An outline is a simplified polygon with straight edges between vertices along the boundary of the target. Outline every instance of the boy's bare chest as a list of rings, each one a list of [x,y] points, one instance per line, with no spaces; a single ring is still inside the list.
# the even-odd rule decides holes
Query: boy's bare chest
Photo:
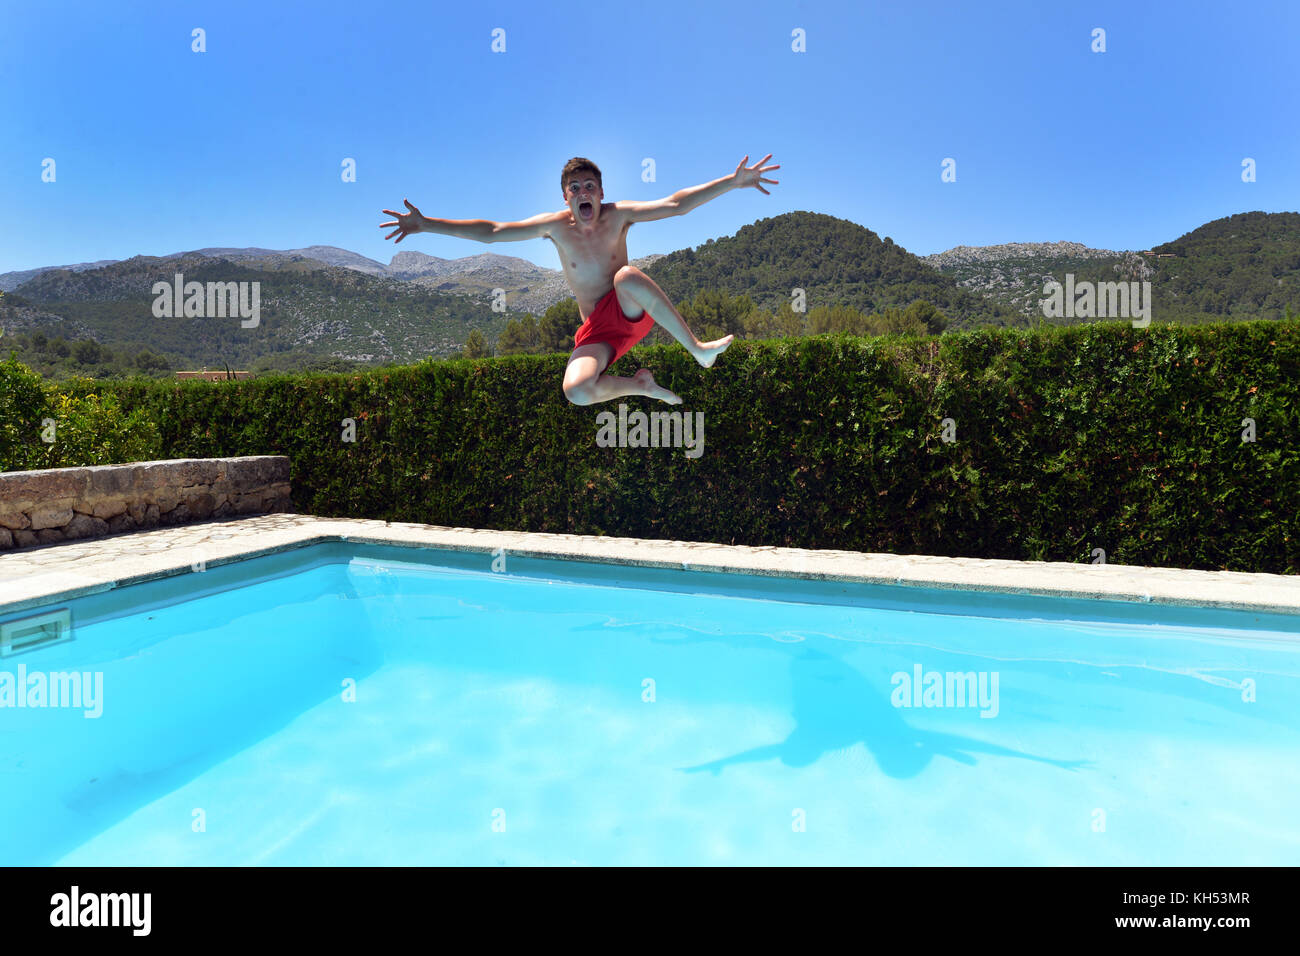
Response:
[[[575,229],[557,230],[552,236],[562,263],[562,267],[571,284],[578,283],[585,287],[602,284],[607,289],[614,273],[627,263],[626,237],[628,224],[612,222],[607,225],[603,224],[590,234],[584,234]]]

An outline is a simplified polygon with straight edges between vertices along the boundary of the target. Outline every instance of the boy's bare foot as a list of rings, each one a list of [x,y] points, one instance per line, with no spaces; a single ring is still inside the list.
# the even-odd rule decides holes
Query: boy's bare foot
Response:
[[[724,352],[734,339],[734,335],[729,335],[725,338],[701,344],[696,358],[700,365],[706,368],[712,367],[717,357]]]
[[[641,368],[633,377],[643,389],[642,393],[647,397],[655,398],[674,405],[682,403],[682,399],[671,391],[656,384],[649,369]]]

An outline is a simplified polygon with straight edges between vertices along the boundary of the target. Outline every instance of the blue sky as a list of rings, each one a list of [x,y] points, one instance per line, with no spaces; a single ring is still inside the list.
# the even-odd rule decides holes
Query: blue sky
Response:
[[[213,246],[342,246],[387,263],[394,251],[415,250],[450,258],[490,251],[558,265],[546,240],[486,245],[427,234],[385,243],[379,210],[409,198],[431,217],[511,220],[562,207],[558,171],[571,155],[589,156],[602,168],[607,200],[652,198],[729,174],[744,154],[782,164],[771,197],[749,190],[728,193],[686,216],[632,227],[628,244],[631,257],[702,243],[765,216],[808,209],[853,220],[921,255],[963,244],[1071,240],[1105,248],[1145,248],[1232,212],[1300,210],[1300,2],[1271,0],[1240,6],[1223,2],[865,2],[447,3],[95,2],[6,4],[0,34],[0,271]],[[343,158],[356,159],[357,182],[340,181]],[[956,159],[957,182],[941,183],[941,162]],[[191,52],[194,27],[205,29],[207,53]],[[1240,180],[1245,157],[1257,161],[1257,182]],[[491,52],[492,30],[505,29],[506,52]],[[1106,53],[1090,51],[1096,27],[1106,30]],[[657,182],[640,179],[645,157],[656,162]],[[805,30],[807,53],[790,49],[795,28]],[[46,157],[55,159],[55,183],[40,181]]]

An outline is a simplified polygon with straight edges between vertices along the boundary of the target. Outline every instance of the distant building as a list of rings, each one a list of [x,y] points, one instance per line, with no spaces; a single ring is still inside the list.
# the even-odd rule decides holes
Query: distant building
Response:
[[[228,374],[225,369],[212,371],[208,370],[204,367],[201,371],[179,371],[175,373],[177,380],[190,379],[202,379],[213,381],[227,380],[229,376],[238,379],[247,379],[253,377],[253,373],[246,371],[233,371]]]

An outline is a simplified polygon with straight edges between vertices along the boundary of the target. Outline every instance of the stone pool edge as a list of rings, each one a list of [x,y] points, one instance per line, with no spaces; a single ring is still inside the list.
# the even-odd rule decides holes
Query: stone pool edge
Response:
[[[153,530],[0,554],[0,615],[184,573],[201,558],[205,568],[334,541],[484,553],[486,567],[497,548],[509,555],[714,573],[743,574],[927,588],[1198,607],[1300,615],[1300,577],[1273,574],[910,555],[880,554],[445,527],[367,519],[327,518],[281,513]]]

